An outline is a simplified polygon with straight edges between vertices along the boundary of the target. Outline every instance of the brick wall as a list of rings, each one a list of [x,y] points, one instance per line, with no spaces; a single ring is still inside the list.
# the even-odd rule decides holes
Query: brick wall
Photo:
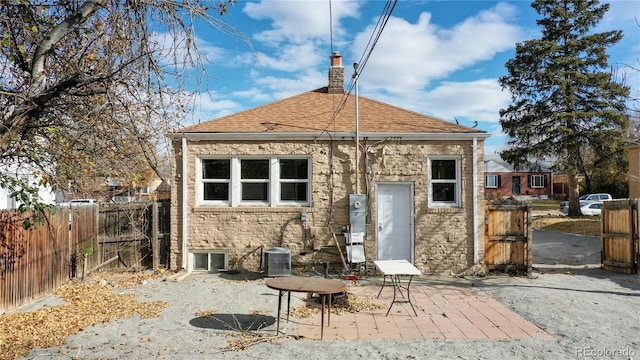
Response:
[[[188,250],[223,250],[228,251],[231,269],[257,270],[260,264],[260,245],[265,249],[282,246],[291,250],[293,265],[321,270],[323,261],[331,261],[332,267],[341,268],[341,263],[331,232],[335,232],[342,248],[341,226],[349,224],[349,194],[355,192],[355,166],[353,141],[279,142],[262,143],[254,142],[199,142],[188,142],[188,221]],[[415,219],[414,225],[415,265],[426,273],[455,271],[460,272],[473,267],[473,185],[478,189],[478,232],[482,235],[483,165],[482,141],[478,141],[478,182],[473,184],[472,141],[449,142],[379,141],[367,144],[368,161],[372,187],[370,193],[372,224],[376,224],[375,186],[377,182],[398,182],[413,183]],[[312,155],[312,205],[308,207],[229,207],[195,206],[196,166],[199,156],[216,155]],[[462,207],[454,209],[428,208],[427,203],[427,159],[429,155],[457,155],[461,157],[462,177]],[[181,144],[178,140],[174,145],[175,156],[172,194],[171,269],[179,269],[182,261],[182,177],[178,175],[182,168]],[[376,259],[375,225],[368,225],[366,240],[367,259],[371,262]],[[359,193],[367,193],[367,184],[364,177],[365,160],[361,157]],[[299,218],[302,211],[309,215],[305,225]],[[483,241],[480,234],[479,241],[481,258]]]

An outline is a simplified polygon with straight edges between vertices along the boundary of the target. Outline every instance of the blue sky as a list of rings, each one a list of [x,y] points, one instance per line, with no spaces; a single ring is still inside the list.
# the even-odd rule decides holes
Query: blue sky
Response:
[[[396,5],[378,41],[361,71],[359,81],[359,95],[364,96],[425,114],[471,126],[477,121],[477,127],[492,134],[485,144],[486,153],[498,152],[506,140],[499,126],[499,110],[510,103],[509,94],[500,88],[497,79],[506,74],[505,63],[514,56],[515,43],[540,37],[540,29],[535,22],[538,16],[527,1],[401,1]],[[337,50],[343,57],[346,84],[351,78],[354,63],[362,61],[386,3],[382,1],[301,0],[297,1],[272,0],[268,1],[238,1],[222,19],[242,32],[251,41],[251,47],[240,38],[227,35],[203,25],[196,28],[198,42],[208,61],[207,92],[198,94],[187,125],[213,119],[318,88],[326,85],[330,53]],[[615,0],[610,2],[610,10],[595,31],[619,29],[625,32],[623,40],[609,50],[610,62],[626,80],[636,98],[640,93],[640,72],[630,69],[627,64],[640,69],[640,28],[636,22],[640,17],[640,1]]]

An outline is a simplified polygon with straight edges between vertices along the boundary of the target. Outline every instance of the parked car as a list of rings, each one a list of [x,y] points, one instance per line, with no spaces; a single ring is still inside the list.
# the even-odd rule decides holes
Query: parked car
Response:
[[[96,199],[74,199],[67,202],[65,202],[57,204],[58,207],[69,207],[87,205],[97,204],[98,203]]]
[[[581,208],[583,204],[582,202],[585,201],[600,201],[600,202],[608,200],[612,200],[612,196],[610,194],[604,193],[596,193],[592,194],[585,194],[579,197],[579,201],[581,202],[580,206]],[[567,215],[568,212],[569,203],[568,201],[564,201],[560,203],[560,211]]]
[[[583,216],[600,216],[603,206],[603,202],[601,201],[587,201],[583,203],[581,203],[580,210]]]

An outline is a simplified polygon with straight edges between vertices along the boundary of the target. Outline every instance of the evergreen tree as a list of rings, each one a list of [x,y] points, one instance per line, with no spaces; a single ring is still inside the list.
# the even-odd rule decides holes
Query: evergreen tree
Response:
[[[500,122],[505,133],[510,137],[507,149],[500,153],[502,158],[517,167],[528,163],[531,158],[557,157],[556,165],[569,176],[569,215],[579,215],[577,176],[586,172],[593,157],[584,154],[596,154],[597,159],[606,159],[625,155],[625,137],[630,122],[625,112],[629,88],[618,82],[609,70],[607,49],[617,43],[624,34],[619,30],[596,33],[591,31],[605,15],[609,8],[608,4],[601,4],[596,0],[535,0],[531,5],[541,17],[536,23],[543,28],[541,38],[517,43],[515,56],[505,64],[509,74],[499,79],[501,86],[511,92],[512,104],[500,112]]]

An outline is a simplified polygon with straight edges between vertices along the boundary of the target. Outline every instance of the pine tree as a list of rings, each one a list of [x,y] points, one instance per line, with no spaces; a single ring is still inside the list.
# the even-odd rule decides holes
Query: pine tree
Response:
[[[596,0],[535,0],[531,5],[541,17],[536,23],[543,28],[541,38],[517,43],[515,56],[505,64],[509,74],[499,79],[501,86],[511,92],[512,104],[500,112],[500,122],[504,131],[509,137],[506,150],[500,152],[501,158],[517,167],[527,164],[532,158],[557,157],[556,164],[569,176],[570,215],[579,215],[577,176],[586,170],[584,153],[588,152],[600,158],[619,156],[625,147],[624,139],[630,122],[625,112],[629,88],[618,82],[609,70],[607,49],[617,43],[624,34],[619,30],[596,33],[591,31],[609,10],[608,4],[601,4]]]

